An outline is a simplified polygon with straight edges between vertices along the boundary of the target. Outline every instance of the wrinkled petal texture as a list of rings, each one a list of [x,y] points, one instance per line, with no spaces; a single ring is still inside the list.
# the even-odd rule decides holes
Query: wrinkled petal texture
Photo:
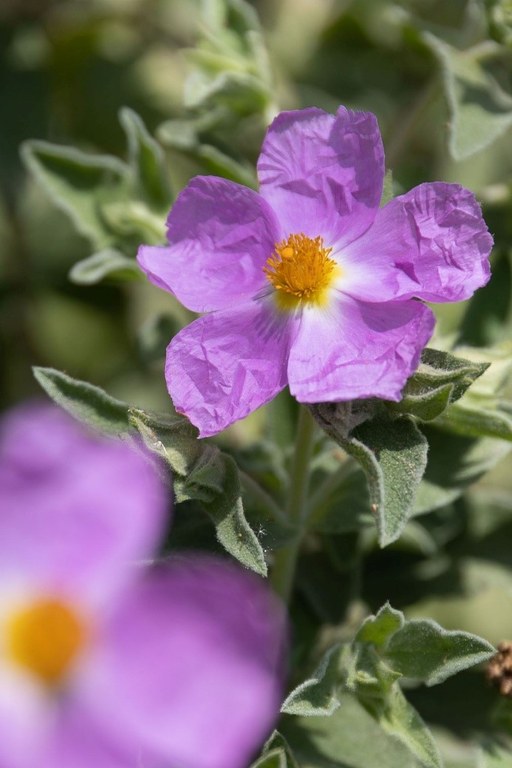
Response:
[[[399,401],[404,383],[418,365],[421,352],[432,334],[435,322],[432,312],[425,305],[414,301],[367,304],[345,297],[332,303],[324,312],[304,311],[299,330],[290,353],[288,372],[290,392],[301,402],[341,401],[367,397],[379,397],[389,400]]]
[[[169,247],[157,247],[143,246],[139,249],[138,262],[151,281],[160,287],[173,293],[185,307],[197,312],[205,312],[229,307],[253,296],[266,284],[263,267],[279,238],[279,228],[271,208],[256,192],[230,181],[214,177],[197,177],[190,182],[177,199],[168,217],[168,233]]]
[[[414,297],[433,302],[461,301],[468,298],[489,280],[490,271],[488,258],[493,242],[482,216],[478,203],[471,192],[456,184],[426,183],[391,201],[379,211],[372,227],[360,238],[347,247],[341,258],[345,266],[345,280],[342,288],[352,295],[368,301],[381,301]]]
[[[145,457],[124,442],[98,438],[85,431],[63,411],[48,405],[31,404],[22,406],[10,413],[0,426],[0,485],[2,489],[2,513],[0,517],[0,565],[3,583],[33,583],[42,589],[82,591],[88,600],[102,600],[132,573],[133,563],[151,555],[162,533],[167,509],[166,495],[158,475]]]
[[[191,422],[199,428],[201,437],[215,434],[270,400],[287,385],[286,364],[291,335],[291,324],[288,318],[275,316],[269,301],[262,299],[243,304],[234,309],[211,313],[198,319],[181,331],[171,342],[167,350],[166,369],[167,385],[176,410],[187,415]]]
[[[112,617],[82,693],[93,715],[107,727],[112,742],[131,743],[130,752],[139,756],[141,766],[169,765],[184,768],[244,768],[273,725],[279,711],[283,679],[283,654],[288,639],[283,610],[260,579],[236,566],[205,556],[180,557],[147,575],[129,594]]]
[[[322,236],[328,246],[344,245],[362,234],[372,223],[380,202],[384,175],[384,153],[377,121],[373,113],[353,112],[341,107],[335,116],[314,108],[282,113],[276,117],[267,132],[258,163],[258,173],[261,194],[270,203],[280,222],[284,236],[302,232],[311,237]]]

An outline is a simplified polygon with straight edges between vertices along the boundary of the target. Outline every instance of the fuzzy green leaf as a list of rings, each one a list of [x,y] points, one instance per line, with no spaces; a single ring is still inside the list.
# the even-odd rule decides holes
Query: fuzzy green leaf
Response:
[[[385,732],[399,740],[419,762],[425,768],[442,768],[442,761],[437,746],[431,733],[420,716],[406,699],[399,686],[395,684],[382,702],[375,702],[372,698],[362,702],[373,715]]]
[[[490,643],[476,636],[466,632],[446,630],[432,620],[414,620],[408,622],[392,636],[385,652],[387,661],[404,676],[422,680],[428,685],[434,685],[442,682],[453,674],[487,660],[493,656],[496,651]]]
[[[22,147],[22,157],[28,168],[42,185],[55,204],[69,215],[78,232],[86,236],[99,251],[112,243],[112,235],[101,213],[101,207],[105,202],[122,199],[128,184],[128,167],[114,157],[88,154],[72,148],[55,145],[42,141],[26,141]]]
[[[346,693],[340,696],[341,707],[330,717],[292,718],[286,725],[285,734],[292,746],[302,768],[417,768],[417,763],[402,742],[386,733],[354,695]]]
[[[216,446],[197,439],[197,430],[182,416],[165,417],[147,413],[111,397],[98,387],[72,378],[54,369],[34,368],[34,374],[38,382],[54,401],[80,421],[106,434],[118,436],[131,433],[139,435],[150,450],[160,456],[172,470],[177,501],[193,498],[199,500],[215,524],[218,539],[225,549],[247,567],[262,575],[266,575],[267,570],[263,551],[257,537],[250,527],[244,514],[237,466],[232,458],[220,452]]]
[[[203,505],[212,519],[216,527],[217,538],[227,551],[244,565],[263,576],[268,573],[263,550],[257,537],[245,518],[241,496],[240,483],[237,467],[233,459],[223,454],[224,471],[221,490],[210,502],[203,501]]]
[[[289,745],[283,736],[275,730],[264,746],[263,754],[256,762],[252,764],[251,768],[298,768],[298,765],[292,753]]]
[[[484,400],[479,408],[479,401],[475,398],[470,400],[454,404],[439,418],[438,425],[454,433],[471,437],[489,437],[512,441],[512,403],[507,403],[502,404],[496,403],[493,408],[486,407],[487,403]]]
[[[167,463],[178,478],[174,478],[179,490],[181,483],[180,478],[186,478],[201,454],[203,449],[197,438],[197,430],[184,418],[180,416],[163,417],[149,414],[137,408],[129,407],[129,423],[140,435],[147,448],[160,456]]]
[[[370,500],[377,519],[380,546],[385,546],[398,538],[411,514],[417,489],[426,467],[428,445],[425,438],[410,418],[403,417],[395,420],[374,419],[363,423],[353,431],[351,439],[346,448],[361,464],[369,482]]]
[[[367,643],[372,644],[378,647],[385,647],[390,638],[404,625],[404,617],[402,613],[394,609],[387,603],[375,614],[377,615],[366,618],[355,637],[355,642]]]
[[[197,439],[197,431],[187,420],[180,417],[164,420],[158,420],[136,409],[130,409],[130,421],[139,431],[147,447],[162,457],[169,465],[175,474],[174,487],[177,503],[194,498],[200,502],[215,524],[217,538],[227,551],[247,567],[264,576],[267,571],[264,555],[260,542],[245,518],[241,495],[240,481],[237,466],[232,458],[224,454],[214,445]]]
[[[76,263],[69,272],[69,279],[76,284],[85,285],[92,285],[100,282],[107,278],[113,279],[117,281],[122,280],[140,280],[142,277],[142,273],[134,260],[127,257],[119,251],[111,248],[108,248],[92,255]]]
[[[340,705],[338,693],[338,689],[340,682],[339,676],[340,656],[342,652],[346,652],[346,647],[334,646],[326,652],[317,668],[311,677],[302,683],[289,694],[282,706],[281,711],[288,714],[307,716],[327,716],[332,714]]]
[[[48,395],[61,407],[78,420],[108,435],[122,435],[131,431],[128,416],[129,405],[110,396],[98,387],[82,381],[77,380],[57,370],[50,368],[34,367],[33,371],[35,378]]]
[[[135,183],[135,187],[139,197],[147,202],[151,208],[165,212],[170,206],[172,196],[165,168],[165,160],[163,152],[159,144],[149,133],[139,115],[129,108],[123,108],[120,112],[120,122],[126,133],[128,141],[129,160]]]
[[[410,414],[424,421],[429,421],[441,415],[449,405],[459,399],[473,383],[478,378],[489,368],[489,363],[476,363],[456,356],[448,352],[427,348],[422,353],[420,366],[407,382],[401,402],[387,404],[387,408],[393,413],[405,413]]]
[[[371,509],[376,519],[380,545],[384,546],[398,539],[412,512],[416,493],[427,463],[428,443],[411,418],[404,416],[394,419],[379,414],[380,404],[376,401],[362,401],[361,411],[354,411],[351,403],[349,410],[342,404],[330,404],[313,406],[312,412],[322,428],[350,455],[361,465],[368,483]],[[351,429],[351,421],[357,425]],[[373,413],[378,413],[372,418]]]
[[[508,130],[512,125],[512,98],[485,69],[471,49],[466,51],[457,50],[430,33],[425,33],[424,38],[435,54],[440,64],[444,89],[450,115],[448,145],[451,153],[455,160],[462,160],[485,148]],[[499,52],[499,45],[495,43],[495,50]]]

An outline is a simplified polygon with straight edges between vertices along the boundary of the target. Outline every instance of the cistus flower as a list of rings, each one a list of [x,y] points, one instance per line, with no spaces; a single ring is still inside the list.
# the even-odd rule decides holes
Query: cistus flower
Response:
[[[168,247],[141,246],[137,260],[152,282],[175,295],[190,310],[206,314],[178,333],[167,348],[166,383],[177,411],[186,414],[204,437],[216,433],[273,398],[287,383],[296,400],[307,403],[374,397],[398,401],[407,378],[413,373],[434,328],[434,314],[420,300],[440,302],[465,300],[489,279],[488,255],[493,244],[473,194],[457,184],[425,183],[379,207],[383,189],[384,153],[376,116],[340,107],[335,116],[316,108],[280,113],[268,129],[258,163],[259,193],[218,177],[195,177],[179,195],[168,217]]]
[[[260,579],[224,560],[199,555],[175,556],[158,565],[147,564],[166,525],[168,504],[159,478],[145,456],[121,442],[95,439],[59,410],[34,405],[11,412],[0,428],[0,484],[2,495],[0,517],[0,762],[3,768],[165,768],[244,768],[267,734],[279,710],[282,676],[281,662],[285,630],[283,614]]]

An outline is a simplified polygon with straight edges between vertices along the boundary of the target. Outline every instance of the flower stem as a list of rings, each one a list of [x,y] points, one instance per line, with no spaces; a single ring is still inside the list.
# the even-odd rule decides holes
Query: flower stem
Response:
[[[286,512],[288,521],[295,529],[295,535],[286,546],[276,552],[271,578],[271,582],[275,590],[285,602],[289,602],[291,596],[298,557],[303,534],[307,510],[306,504],[310,477],[310,459],[312,454],[315,428],[315,423],[307,407],[301,406],[297,428],[294,454],[290,471],[289,480],[288,498]]]

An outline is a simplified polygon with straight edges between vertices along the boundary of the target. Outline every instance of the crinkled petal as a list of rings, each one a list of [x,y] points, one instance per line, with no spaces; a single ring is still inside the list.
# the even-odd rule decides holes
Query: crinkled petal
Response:
[[[132,589],[113,615],[84,684],[82,696],[96,719],[108,729],[111,742],[122,744],[132,757],[133,764],[187,768],[245,768],[255,750],[262,744],[278,714],[283,683],[283,656],[287,635],[284,612],[262,580],[246,571],[225,561],[194,555],[175,559],[151,572]]]
[[[0,565],[3,587],[23,591],[29,589],[78,591],[92,599],[102,600],[132,573],[133,563],[152,555],[165,524],[168,502],[161,480],[147,458],[124,442],[100,438],[82,429],[71,417],[53,406],[29,404],[12,411],[0,425],[0,485],[2,489],[2,510],[0,516]]]
[[[372,223],[381,198],[384,170],[384,154],[379,128],[375,117],[372,113],[354,112],[341,107],[335,116],[314,108],[282,113],[276,117],[267,132],[258,163],[258,172],[261,193],[276,212],[285,235],[302,232],[311,237],[322,236],[328,246],[344,245],[362,234]]]
[[[416,301],[367,304],[347,298],[331,302],[328,310],[320,311],[311,309],[303,312],[300,328],[291,349],[288,368],[290,392],[301,402],[344,401],[357,398],[378,397],[389,400],[399,400],[403,386],[418,365],[421,352],[432,334],[435,321],[431,309]]]
[[[456,184],[426,183],[391,201],[379,211],[372,227],[360,238],[348,246],[340,256],[345,269],[341,288],[351,295],[369,301],[382,301],[415,297],[434,302],[460,301],[468,298],[490,278],[489,255],[493,242],[482,216],[479,204],[470,191]]]
[[[202,437],[214,435],[267,402],[286,386],[286,365],[291,328],[286,316],[279,316],[273,310],[269,300],[262,299],[243,304],[236,308],[209,314],[198,319],[181,331],[171,342],[167,350],[166,377],[169,393],[178,412],[186,414],[192,423],[198,427]]]
[[[197,177],[191,181],[178,197],[168,217],[168,247],[141,246],[138,253],[138,263],[153,283],[175,295],[183,305],[196,312],[206,312],[229,307],[253,296],[266,284],[263,267],[279,237],[279,228],[273,212],[263,198],[252,190],[230,181],[215,177]]]

